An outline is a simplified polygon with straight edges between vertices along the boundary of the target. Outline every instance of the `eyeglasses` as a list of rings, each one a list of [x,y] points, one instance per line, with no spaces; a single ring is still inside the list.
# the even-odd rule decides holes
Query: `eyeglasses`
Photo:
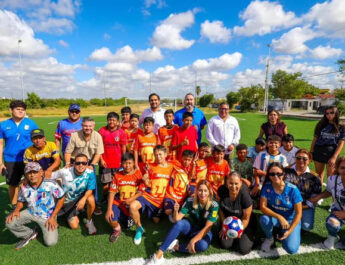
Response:
[[[222,111],[226,111],[230,109],[228,108],[221,108],[218,110]]]
[[[77,114],[81,113],[80,112],[79,110],[71,110],[70,113]]]
[[[84,165],[84,166],[88,164],[87,162],[75,162],[75,165]]]
[[[294,157],[298,160],[308,161],[307,160],[309,159],[306,157]]]
[[[327,112],[324,114],[329,115],[334,115],[336,113],[332,111],[333,112]]]
[[[281,177],[285,174],[281,172],[282,173],[271,172],[273,173],[269,173],[268,176],[273,177]]]

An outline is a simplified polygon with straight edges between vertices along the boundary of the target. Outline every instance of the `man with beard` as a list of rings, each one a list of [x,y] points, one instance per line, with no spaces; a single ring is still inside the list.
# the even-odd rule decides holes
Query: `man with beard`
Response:
[[[167,124],[166,123],[164,116],[165,111],[164,109],[160,107],[160,97],[157,93],[153,93],[149,95],[149,98],[150,108],[145,109],[142,114],[139,120],[140,125],[142,125],[145,118],[148,117],[152,117],[154,120],[154,126],[153,131],[156,135],[158,133],[158,129],[163,126]]]
[[[201,130],[206,126],[207,122],[206,118],[203,112],[195,106],[195,98],[193,94],[191,93],[187,93],[184,100],[184,105],[185,107],[177,111],[175,114],[174,124],[176,124],[180,126],[182,126],[183,122],[183,115],[185,112],[189,112],[193,114],[193,124],[197,130],[198,132],[198,139],[197,141],[199,146],[202,137],[201,134]]]

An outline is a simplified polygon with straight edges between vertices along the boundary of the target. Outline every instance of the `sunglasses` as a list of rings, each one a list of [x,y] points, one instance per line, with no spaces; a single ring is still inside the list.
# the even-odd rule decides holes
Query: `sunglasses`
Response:
[[[282,173],[271,172],[273,173],[269,173],[268,176],[273,177],[281,177],[285,174],[281,172]]]
[[[296,157],[297,160],[301,160],[306,161],[309,159],[305,157]]]
[[[79,114],[80,112],[81,111],[75,110],[71,110],[70,113]]]
[[[339,167],[339,169],[344,170],[345,170],[345,167]]]
[[[327,112],[324,114],[329,115],[334,115],[336,113],[334,112]]]
[[[84,166],[88,164],[87,162],[75,162],[75,165],[84,165]]]

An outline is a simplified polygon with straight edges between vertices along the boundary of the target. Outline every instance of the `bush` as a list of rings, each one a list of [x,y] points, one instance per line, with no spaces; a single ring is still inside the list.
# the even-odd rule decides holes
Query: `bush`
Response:
[[[212,94],[207,94],[203,95],[202,97],[200,97],[199,101],[200,107],[206,107],[210,104],[211,104],[214,98],[214,95]]]
[[[345,102],[340,100],[338,100],[335,102],[335,106],[336,105],[341,116],[345,116]]]

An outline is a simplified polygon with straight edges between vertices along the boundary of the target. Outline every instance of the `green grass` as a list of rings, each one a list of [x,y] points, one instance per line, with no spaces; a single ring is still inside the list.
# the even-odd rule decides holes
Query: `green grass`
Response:
[[[171,225],[165,218],[158,226],[143,217],[143,224],[146,231],[141,246],[135,246],[132,240],[135,232],[133,228],[124,232],[117,243],[109,244],[108,237],[111,230],[105,221],[103,215],[94,218],[97,229],[97,236],[88,236],[84,226],[74,231],[68,229],[65,219],[59,219],[59,241],[57,245],[51,248],[45,247],[42,243],[42,237],[32,242],[26,247],[19,251],[12,250],[17,239],[5,228],[5,217],[8,213],[8,203],[7,186],[3,184],[0,188],[0,234],[0,264],[69,264],[127,260],[136,257],[142,257],[146,258],[152,255],[164,238]],[[325,264],[326,259],[328,264],[342,264],[344,259],[344,252],[337,250],[324,252],[274,258],[259,259],[261,264],[271,264],[279,262],[281,264]],[[295,137],[297,146],[309,149],[316,121],[291,118],[284,118],[289,130]],[[241,142],[251,146],[258,135],[260,126],[266,119],[263,115],[255,114],[233,114],[238,119],[241,129]],[[316,209],[315,229],[302,238],[302,244],[309,244],[321,242],[327,236],[324,221],[328,214],[328,206],[323,206]],[[40,128],[44,128],[48,140],[52,140],[57,123],[60,117],[34,118]],[[204,253],[197,255],[205,255],[225,252],[219,248],[218,241],[214,240],[209,249]],[[95,116],[97,129],[105,124],[105,117]],[[232,264],[256,264],[258,260],[236,261]],[[184,256],[186,255],[181,254],[166,254],[166,258]],[[0,176],[0,182],[5,182],[4,178]],[[213,264],[227,264],[225,262]],[[327,205],[331,204],[329,199]],[[211,115],[207,115],[209,120]]]

